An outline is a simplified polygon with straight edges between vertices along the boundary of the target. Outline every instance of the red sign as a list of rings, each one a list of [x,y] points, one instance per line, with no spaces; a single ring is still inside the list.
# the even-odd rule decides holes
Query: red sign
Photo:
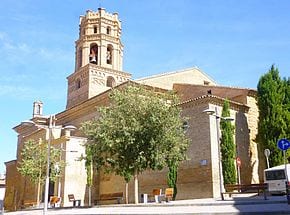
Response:
[[[239,168],[241,165],[241,160],[238,156],[236,159],[236,163]]]

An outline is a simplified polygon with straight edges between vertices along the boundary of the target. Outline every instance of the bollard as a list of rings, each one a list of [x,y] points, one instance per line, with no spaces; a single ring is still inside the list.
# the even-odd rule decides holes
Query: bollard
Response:
[[[286,193],[287,203],[290,204],[290,182],[288,181],[285,182],[286,186]]]
[[[142,193],[141,196],[141,203],[145,203],[145,205],[148,201],[148,194]]]

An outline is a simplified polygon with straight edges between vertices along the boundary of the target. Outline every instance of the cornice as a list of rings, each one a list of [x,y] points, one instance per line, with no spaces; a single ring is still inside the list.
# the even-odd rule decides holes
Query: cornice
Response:
[[[196,106],[202,104],[209,103],[221,106],[223,106],[224,102],[228,99],[217,96],[211,95],[205,95],[198,97],[182,102],[176,105],[183,107],[181,108],[188,108]],[[242,111],[246,113],[249,111],[249,106],[230,100],[229,99],[230,108],[237,111]]]
[[[185,86],[183,87],[190,86],[188,87],[193,86],[205,88],[207,89],[208,88],[217,89],[234,90],[241,90],[247,93],[245,94],[248,96],[254,97],[257,97],[257,90],[249,88],[236,87],[230,86],[213,85],[208,86],[204,85],[188,84],[179,83],[175,83],[174,86]],[[173,88],[174,90],[174,87]]]
[[[116,70],[104,67],[103,67],[93,64],[90,63],[80,68],[76,71],[67,77],[68,80],[84,72],[88,72],[95,69],[96,70],[107,73],[119,76],[127,76],[128,79],[131,78],[132,75],[130,73],[123,71]]]

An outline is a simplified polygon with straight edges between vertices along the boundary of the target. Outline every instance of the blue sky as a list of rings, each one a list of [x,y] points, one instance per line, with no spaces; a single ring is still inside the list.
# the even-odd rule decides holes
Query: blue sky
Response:
[[[17,135],[11,128],[32,117],[32,101],[41,100],[44,104],[44,114],[52,114],[65,110],[67,87],[66,77],[74,71],[74,43],[78,36],[78,28],[79,16],[85,13],[87,9],[97,10],[100,5],[110,12],[118,12],[122,22],[122,39],[124,46],[124,70],[131,73],[135,79],[155,74],[197,66],[222,85],[255,88],[261,75],[267,72],[271,65],[275,64],[279,69],[281,77],[290,77],[290,62],[289,58],[290,48],[290,0],[245,0],[241,1],[225,0],[117,0],[51,0],[47,1],[33,0],[1,0],[0,9],[0,95],[1,102],[0,109],[0,174],[6,170],[3,162],[16,159]]]

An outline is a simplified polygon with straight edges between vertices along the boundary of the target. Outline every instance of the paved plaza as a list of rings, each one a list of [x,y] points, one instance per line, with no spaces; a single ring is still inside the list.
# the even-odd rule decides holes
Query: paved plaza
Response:
[[[132,204],[126,205],[121,204],[119,205],[109,205],[95,206],[91,208],[66,208],[48,209],[48,215],[55,215],[59,214],[63,215],[76,214],[84,215],[95,214],[208,214],[206,215],[215,214],[290,214],[290,205],[288,205],[285,196],[269,196],[267,201],[260,196],[256,197],[250,197],[236,197],[223,201],[216,199],[205,199],[183,200],[174,201],[170,202],[141,204],[136,205]],[[8,215],[41,215],[43,210],[37,209],[29,210],[6,213]]]

